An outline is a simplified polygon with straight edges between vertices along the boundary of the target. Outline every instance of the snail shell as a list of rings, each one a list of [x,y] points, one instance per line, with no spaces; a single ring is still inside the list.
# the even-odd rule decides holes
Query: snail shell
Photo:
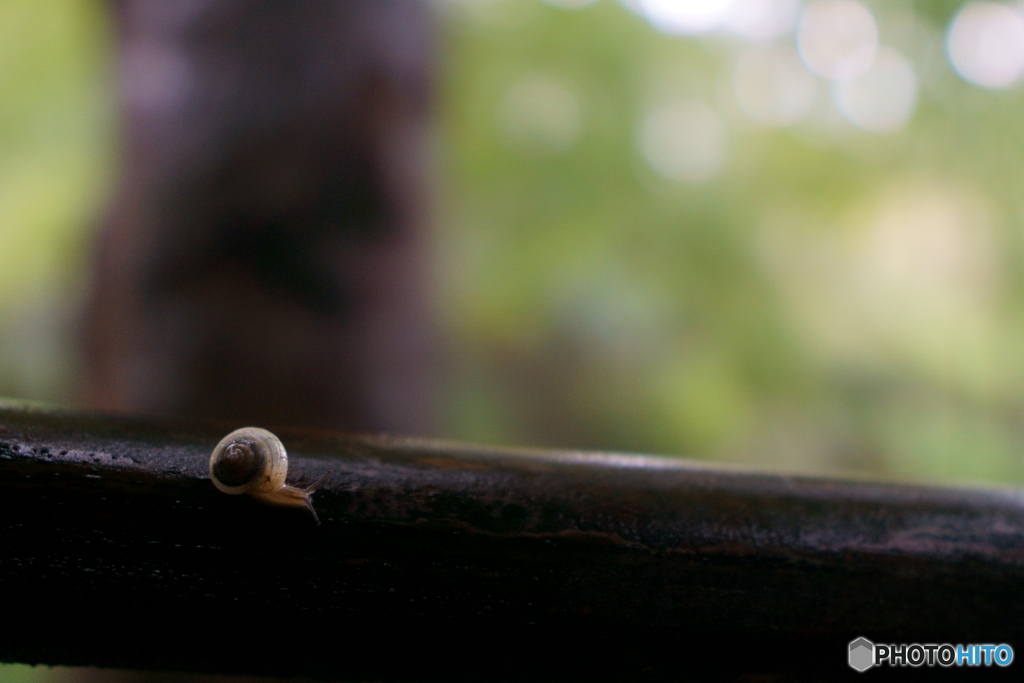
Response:
[[[210,477],[216,488],[230,495],[248,494],[265,504],[288,507],[304,507],[311,512],[318,525],[320,523],[311,501],[311,495],[330,473],[326,474],[311,486],[304,488],[291,487],[285,483],[288,465],[286,450],[280,440],[272,433],[264,429],[253,427],[245,427],[230,433],[219,442],[213,451],[209,464]]]

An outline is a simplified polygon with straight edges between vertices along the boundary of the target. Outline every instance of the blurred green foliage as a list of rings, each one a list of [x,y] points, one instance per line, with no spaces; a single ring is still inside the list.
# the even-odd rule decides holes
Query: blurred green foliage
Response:
[[[107,7],[98,0],[1,0],[0,5],[0,395],[68,401],[75,376],[74,312],[81,294],[89,231],[110,185],[113,156],[112,46]]]
[[[440,303],[455,354],[448,429],[476,440],[664,452],[812,471],[863,470],[909,477],[1020,482],[1024,476],[1024,363],[1024,305],[1021,250],[1024,111],[1020,87],[994,92],[968,84],[953,72],[943,50],[944,31],[959,3],[922,8],[907,2],[874,3],[882,43],[899,49],[916,71],[921,88],[910,125],[892,134],[867,133],[840,119],[820,82],[818,114],[785,130],[759,127],[742,114],[731,91],[732,69],[745,44],[728,36],[679,37],[662,34],[614,0],[571,11],[533,0],[438,1],[442,56],[438,123],[439,175],[437,219]],[[655,174],[636,143],[646,110],[669,98],[687,98],[711,106],[726,124],[727,155],[721,172],[698,185],[668,181]],[[506,108],[526,82],[556,82],[575,99],[578,132],[570,144],[539,144],[558,131],[538,118],[533,146],[507,120]]]
[[[20,664],[0,664],[0,682],[5,683],[68,683],[72,680],[69,669],[61,667],[52,668],[43,666],[32,666]]]

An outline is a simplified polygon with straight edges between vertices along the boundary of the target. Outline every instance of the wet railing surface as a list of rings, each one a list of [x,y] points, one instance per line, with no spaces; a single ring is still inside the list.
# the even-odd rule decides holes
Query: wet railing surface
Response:
[[[493,449],[452,443],[276,430],[290,453],[289,483],[302,486],[332,471],[314,500],[322,525],[305,510],[270,507],[216,490],[206,474],[212,446],[236,425],[95,415],[0,404],[0,578],[5,613],[0,630],[0,661],[162,670],[256,674],[338,680],[830,680],[849,675],[845,645],[860,635],[878,642],[1024,643],[1024,494],[1014,490],[978,490],[780,476],[713,468],[678,459],[578,452]],[[900,676],[943,673],[927,668],[887,672]],[[989,674],[1014,675],[1019,663]]]

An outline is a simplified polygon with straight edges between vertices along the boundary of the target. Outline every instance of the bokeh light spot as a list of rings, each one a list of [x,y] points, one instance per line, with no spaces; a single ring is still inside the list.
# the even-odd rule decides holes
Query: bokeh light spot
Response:
[[[988,2],[967,3],[954,19],[949,32],[947,46],[951,64],[966,81],[989,88],[1006,88],[1016,81],[1024,68],[1024,19],[1009,6]]]
[[[797,37],[800,54],[809,69],[822,77],[837,81],[851,80],[865,74],[870,68],[875,58],[879,41],[877,24],[871,12],[862,4],[853,0],[821,0],[808,6],[801,17]]]
[[[685,35],[694,35],[704,33],[718,28],[727,17],[734,0],[635,0],[636,8],[655,28],[667,33]]]
[[[718,174],[724,164],[727,148],[726,129],[715,111],[705,104],[695,101],[682,100],[654,109],[643,120],[639,133],[639,142],[642,154],[656,172],[667,179],[678,182],[693,183],[703,183]]]
[[[807,116],[813,106],[816,88],[816,79],[804,67],[794,49],[789,46],[753,46],[742,53],[736,64],[733,83],[735,96],[743,111],[753,120],[766,126],[787,126],[798,122]]]
[[[867,73],[856,79],[836,84],[834,92],[835,101],[840,111],[855,125],[865,130],[881,133],[892,132],[904,127],[913,113],[917,96],[917,80],[913,67],[900,53],[890,47],[881,47],[871,68]]]
[[[765,41],[774,40],[790,32],[794,27],[800,8],[798,0],[734,0],[724,24],[726,30],[750,40]]]
[[[536,75],[521,78],[510,86],[502,99],[498,112],[499,126],[506,142],[514,151],[533,156],[551,156],[563,153],[576,141],[581,129],[581,110],[577,99],[570,88],[559,81],[547,76]]]

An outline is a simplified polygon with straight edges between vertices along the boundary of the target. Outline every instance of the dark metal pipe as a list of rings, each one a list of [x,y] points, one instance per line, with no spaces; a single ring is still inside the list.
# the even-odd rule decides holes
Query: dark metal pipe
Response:
[[[830,680],[847,673],[846,643],[861,635],[877,642],[1004,642],[1024,647],[1024,494],[1016,490],[962,489],[758,474],[675,459],[596,453],[500,449],[431,441],[276,430],[290,453],[289,483],[303,486],[332,471],[314,500],[321,526],[304,510],[271,507],[218,491],[207,478],[208,457],[219,438],[238,425],[94,415],[5,404],[0,409],[0,579],[5,614],[0,623],[0,661],[291,676],[343,680],[618,680],[651,679]]]

